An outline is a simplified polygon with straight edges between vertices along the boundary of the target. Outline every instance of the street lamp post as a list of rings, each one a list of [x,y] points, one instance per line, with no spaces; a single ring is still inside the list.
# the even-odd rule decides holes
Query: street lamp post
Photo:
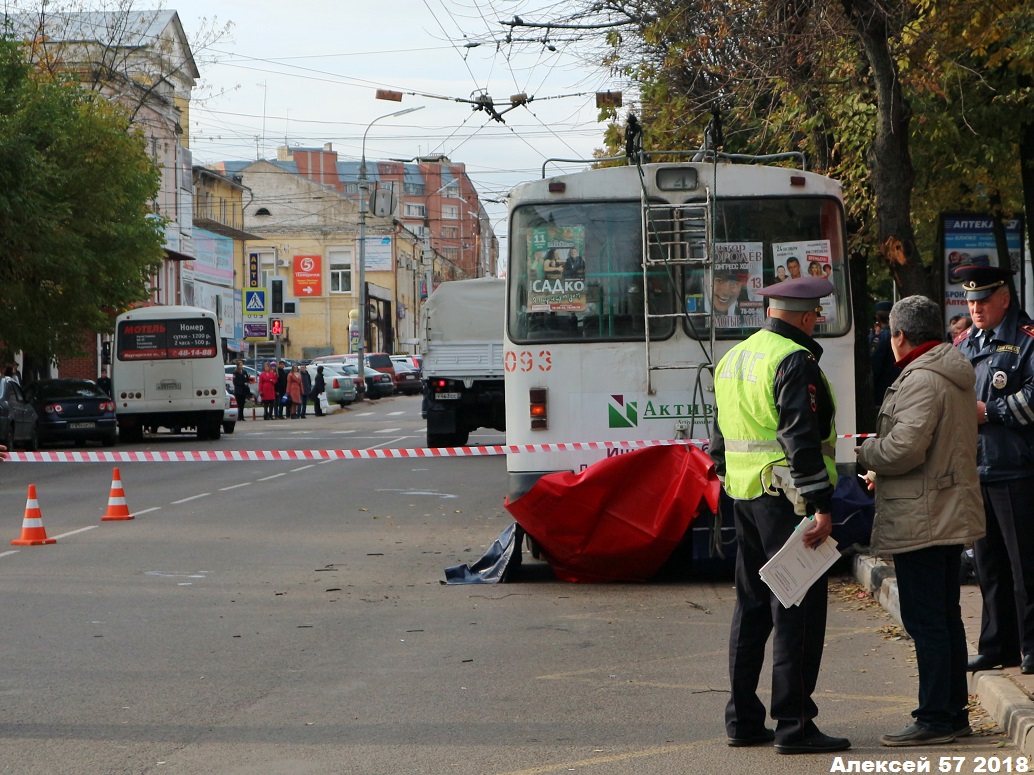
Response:
[[[359,245],[358,268],[359,299],[357,320],[359,335],[357,353],[357,366],[361,384],[365,385],[364,357],[365,353],[365,323],[367,308],[367,303],[365,283],[365,239],[366,217],[368,202],[368,193],[366,169],[365,147],[367,135],[374,123],[383,119],[401,116],[422,109],[424,106],[415,106],[380,116],[371,121],[364,132],[362,143],[361,160],[359,171],[360,211],[359,212]]]

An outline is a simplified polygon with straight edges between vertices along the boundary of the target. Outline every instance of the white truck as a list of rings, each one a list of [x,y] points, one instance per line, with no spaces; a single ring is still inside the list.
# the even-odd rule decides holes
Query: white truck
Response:
[[[497,278],[474,279],[444,282],[436,288],[425,305],[421,320],[422,375],[424,380],[423,413],[427,422],[427,447],[464,446],[471,431],[484,427],[505,431],[503,336],[505,296],[505,281]]]

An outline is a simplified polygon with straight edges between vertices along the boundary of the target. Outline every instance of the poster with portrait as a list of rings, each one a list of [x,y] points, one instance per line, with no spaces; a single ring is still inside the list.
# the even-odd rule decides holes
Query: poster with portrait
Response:
[[[713,314],[714,325],[719,328],[760,327],[763,323],[765,314],[763,300],[756,292],[763,287],[762,269],[763,263],[763,242],[725,242],[714,244],[712,275],[712,285],[708,292],[703,294],[703,310]]]
[[[586,308],[587,290],[584,251],[585,243],[584,226],[551,226],[532,229],[529,242],[528,270],[529,284],[528,307],[530,312],[584,312]]]
[[[787,279],[792,279],[807,275],[824,278],[832,282],[832,257],[830,240],[814,240],[810,241],[779,243],[773,243],[773,254],[776,276],[780,276],[780,267],[785,273]],[[835,297],[831,295],[820,300],[819,304],[822,308],[817,324],[832,324],[836,322],[837,310]]]

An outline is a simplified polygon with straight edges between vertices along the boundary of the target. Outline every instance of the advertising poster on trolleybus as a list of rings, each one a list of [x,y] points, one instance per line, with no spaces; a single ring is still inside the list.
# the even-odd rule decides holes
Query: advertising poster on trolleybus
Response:
[[[584,252],[584,226],[566,226],[561,227],[544,227],[532,229],[529,244],[529,269],[530,289],[528,305],[531,312],[585,312],[587,297]]]
[[[773,257],[777,278],[791,279],[807,275],[824,278],[832,281],[831,244],[829,240],[814,240],[810,241],[779,243],[773,243]],[[833,296],[822,298],[819,305],[823,309],[818,319],[818,324],[834,324],[836,320],[836,305]]]
[[[764,304],[757,291],[762,288],[763,244],[759,242],[730,242],[714,244],[713,285],[710,293],[704,295],[704,311],[713,313],[716,328],[749,327],[760,327],[764,320]]]

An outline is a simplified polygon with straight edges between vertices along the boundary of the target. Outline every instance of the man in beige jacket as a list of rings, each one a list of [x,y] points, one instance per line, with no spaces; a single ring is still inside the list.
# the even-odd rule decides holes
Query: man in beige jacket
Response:
[[[943,323],[939,307],[927,297],[911,296],[896,302],[890,313],[891,345],[901,373],[888,390],[880,411],[876,438],[866,440],[857,451],[859,462],[868,469],[869,488],[876,492],[876,513],[872,533],[872,547],[878,554],[893,555],[902,622],[915,644],[919,675],[919,706],[913,711],[914,723],[880,740],[886,746],[911,746],[949,743],[972,732],[968,722],[967,647],[960,605],[960,571],[962,546],[984,535],[984,514],[976,466],[977,424],[972,408],[975,400],[974,371],[966,358],[952,344],[943,342]]]

